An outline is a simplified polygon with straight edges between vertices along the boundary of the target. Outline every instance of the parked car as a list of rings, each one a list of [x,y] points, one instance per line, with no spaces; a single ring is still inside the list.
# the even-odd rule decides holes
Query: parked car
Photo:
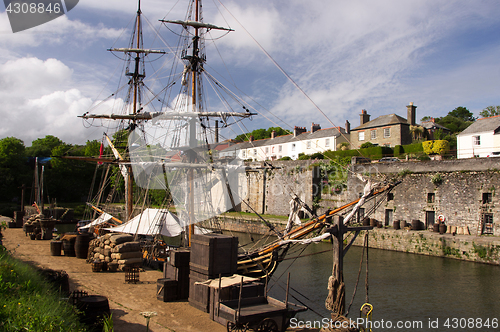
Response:
[[[380,159],[379,162],[399,162],[400,160],[399,158],[395,157],[384,157]]]

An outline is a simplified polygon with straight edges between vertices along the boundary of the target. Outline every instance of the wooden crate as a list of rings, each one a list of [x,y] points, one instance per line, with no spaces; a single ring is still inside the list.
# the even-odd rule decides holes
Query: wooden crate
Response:
[[[177,292],[178,284],[176,280],[174,280],[167,278],[157,279],[157,299],[166,302],[174,301],[178,300]]]
[[[210,290],[210,296],[209,315],[210,319],[218,322],[224,325],[227,321],[223,319],[218,317],[218,302],[221,301],[236,300],[239,298],[240,286],[238,285],[234,285],[221,288],[219,293],[219,289],[211,287]],[[246,298],[264,296],[265,288],[264,283],[256,282],[251,282],[243,285],[241,294],[243,299]]]
[[[177,295],[179,300],[188,299],[189,295],[189,275],[190,273],[189,266],[181,267],[177,268],[168,263],[164,265],[165,271],[165,277],[170,279],[177,280]]]
[[[177,250],[171,250],[168,252],[169,256],[169,263],[173,266],[179,268],[184,267],[188,267],[189,269],[190,259],[190,250],[183,249],[179,249]]]
[[[196,282],[202,282],[208,279],[199,278],[192,274],[190,274],[189,289],[189,296],[188,300],[190,305],[204,312],[209,313],[210,299],[210,288],[206,285],[196,284]]]
[[[210,278],[216,278],[220,275],[225,276],[229,276],[237,273],[238,245],[238,238],[217,234],[210,234],[206,235],[193,235],[191,242],[191,257],[190,266],[191,270],[206,275]]]

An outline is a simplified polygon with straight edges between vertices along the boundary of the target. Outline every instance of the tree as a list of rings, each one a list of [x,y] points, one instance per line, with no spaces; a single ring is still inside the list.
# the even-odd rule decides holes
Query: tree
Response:
[[[410,126],[410,132],[412,135],[413,140],[418,140],[422,138],[424,133],[424,128],[421,126],[416,125],[414,126]]]
[[[31,147],[26,148],[26,155],[33,157],[50,157],[53,149],[58,146],[64,144],[60,139],[52,135],[48,135],[44,138],[40,138],[33,141]]]
[[[475,117],[473,115],[467,108],[461,106],[459,107],[458,107],[448,113],[448,116],[452,116],[467,122],[468,121],[472,122],[475,121]]]
[[[235,140],[240,142],[244,141],[248,141],[250,136],[253,136],[255,140],[270,138],[271,138],[272,132],[274,129],[276,136],[276,137],[291,134],[291,132],[280,127],[271,127],[267,129],[257,129],[251,132],[252,133],[241,134],[236,137]]]
[[[17,188],[24,184],[30,183],[32,176],[26,160],[24,144],[22,140],[12,137],[8,137],[0,140],[0,200],[3,201],[12,200],[12,198],[19,195],[21,190]]]
[[[484,117],[490,117],[500,115],[500,105],[496,105],[498,106],[489,106],[483,109],[480,113],[481,116]]]

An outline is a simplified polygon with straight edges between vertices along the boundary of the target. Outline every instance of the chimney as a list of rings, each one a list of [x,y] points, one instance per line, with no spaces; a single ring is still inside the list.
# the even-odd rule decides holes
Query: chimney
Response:
[[[272,130],[271,135],[271,139],[274,139],[276,136],[276,131],[274,130]]]
[[[346,120],[345,125],[345,130],[346,134],[350,134],[350,124],[348,120]]]
[[[295,137],[301,134],[306,132],[306,128],[305,127],[301,127],[295,126],[294,129],[294,137]]]
[[[407,122],[411,125],[415,125],[416,123],[416,110],[417,106],[414,106],[412,101],[411,101],[407,107]]]
[[[249,140],[249,142],[253,142],[254,140],[254,136],[252,135],[250,135]]]
[[[314,132],[321,129],[320,125],[318,124],[312,123],[311,128],[311,133],[315,133]]]
[[[371,115],[367,114],[367,111],[363,109],[360,115],[360,125],[364,125],[362,124],[369,122],[370,120],[370,116]]]

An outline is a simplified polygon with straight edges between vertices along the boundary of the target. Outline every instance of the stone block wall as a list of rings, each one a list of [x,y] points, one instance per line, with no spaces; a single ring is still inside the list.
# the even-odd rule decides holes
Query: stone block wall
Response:
[[[364,205],[365,212],[377,205],[375,212],[371,217],[381,221],[384,225],[391,226],[394,220],[403,220],[410,224],[412,220],[420,220],[425,227],[431,227],[440,215],[445,216],[447,226],[468,226],[472,235],[481,235],[484,230],[482,223],[485,214],[491,215],[493,219],[492,235],[500,235],[500,197],[496,192],[500,187],[500,173],[496,171],[460,171],[453,172],[406,173],[399,176],[402,182],[394,188],[390,197],[382,202],[378,201],[371,201]],[[343,196],[346,202],[359,197],[363,183],[356,178],[351,177],[346,192]],[[372,174],[375,180],[382,180],[387,175],[381,174]]]
[[[476,237],[464,235],[460,236],[454,236],[447,234],[432,233],[428,231],[415,231],[384,229],[377,229],[369,232],[369,247],[374,248],[426,255],[451,258],[489,264],[500,265],[500,241],[492,238],[484,237]],[[355,240],[354,245],[363,246],[364,232]]]

